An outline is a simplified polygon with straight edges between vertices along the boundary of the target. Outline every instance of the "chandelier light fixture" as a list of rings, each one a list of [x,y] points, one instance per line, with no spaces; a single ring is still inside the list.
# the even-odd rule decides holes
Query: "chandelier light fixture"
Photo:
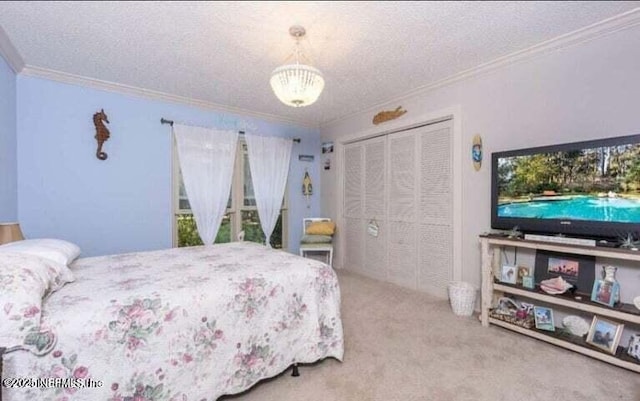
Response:
[[[313,104],[318,98],[323,90],[325,83],[322,73],[317,69],[309,65],[300,63],[301,57],[304,57],[300,50],[299,40],[307,33],[302,26],[295,25],[289,28],[290,35],[294,37],[296,41],[295,50],[293,56],[295,60],[293,64],[286,64],[276,68],[271,75],[270,84],[275,94],[280,101],[289,106],[294,107],[304,107]]]

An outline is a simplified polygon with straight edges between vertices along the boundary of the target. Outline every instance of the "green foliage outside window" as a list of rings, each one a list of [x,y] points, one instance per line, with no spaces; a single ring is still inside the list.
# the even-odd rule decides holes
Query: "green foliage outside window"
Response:
[[[182,214],[177,216],[178,232],[178,246],[182,247],[202,245],[202,241],[199,236],[195,219],[192,214]],[[257,211],[242,211],[242,228],[245,232],[245,241],[264,243],[265,238],[260,225]],[[231,241],[231,227],[229,215],[227,213],[224,217],[214,243],[226,243]],[[280,214],[270,241],[272,248],[282,249],[282,214]]]

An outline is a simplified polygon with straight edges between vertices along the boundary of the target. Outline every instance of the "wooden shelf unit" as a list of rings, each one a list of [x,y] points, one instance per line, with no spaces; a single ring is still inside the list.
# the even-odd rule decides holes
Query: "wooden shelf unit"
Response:
[[[550,295],[542,292],[508,284],[496,282],[501,267],[501,247],[505,246],[558,252],[640,262],[640,252],[611,248],[593,247],[554,243],[480,235],[482,258],[481,321],[483,326],[487,327],[492,324],[592,357],[609,363],[618,366],[640,373],[640,361],[636,361],[629,357],[622,357],[620,352],[616,355],[608,354],[591,347],[583,341],[570,341],[540,330],[525,328],[488,316],[496,294],[510,294],[546,303],[614,319],[626,323],[640,325],[640,312],[628,305],[616,308],[609,308],[592,302],[588,299],[578,301],[566,296]]]

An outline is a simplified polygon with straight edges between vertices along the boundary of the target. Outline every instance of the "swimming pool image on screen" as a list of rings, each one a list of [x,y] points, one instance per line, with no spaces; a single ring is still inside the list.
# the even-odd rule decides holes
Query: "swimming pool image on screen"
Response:
[[[631,223],[640,223],[640,144],[603,147],[573,151],[504,157],[498,159],[498,216],[503,217],[549,219],[558,219]]]

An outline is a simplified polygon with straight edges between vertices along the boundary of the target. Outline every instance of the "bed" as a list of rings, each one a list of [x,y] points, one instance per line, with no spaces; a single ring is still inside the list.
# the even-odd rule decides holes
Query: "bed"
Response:
[[[331,356],[341,362],[343,355],[343,335],[340,311],[340,291],[335,271],[326,264],[248,242],[235,243],[76,259],[69,267],[76,279],[44,297],[39,328],[41,335],[31,341],[32,352],[21,350],[5,354],[3,378],[61,378],[53,388],[2,388],[2,401],[42,401],[213,401],[224,395],[242,392],[261,380],[278,375],[293,364],[315,362]]]

